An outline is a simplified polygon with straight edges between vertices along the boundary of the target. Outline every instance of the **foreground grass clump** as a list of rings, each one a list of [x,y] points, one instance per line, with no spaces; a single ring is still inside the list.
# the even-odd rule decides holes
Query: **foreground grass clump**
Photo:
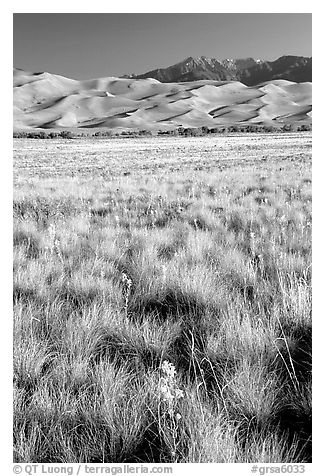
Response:
[[[237,162],[231,167],[222,168],[212,162],[185,174],[167,169],[165,175],[153,162],[152,173],[111,174],[111,178],[41,177],[18,174],[14,202],[14,460],[20,462],[311,462],[311,222],[310,165],[308,153],[280,160]]]

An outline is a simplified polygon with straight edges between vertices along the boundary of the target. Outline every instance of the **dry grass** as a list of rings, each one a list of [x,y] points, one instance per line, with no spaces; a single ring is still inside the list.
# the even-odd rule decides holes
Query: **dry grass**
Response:
[[[80,171],[74,168],[83,144],[89,149],[89,143],[72,141],[56,150],[56,142],[17,141],[14,210],[14,415],[14,460],[20,462],[310,462],[311,458],[311,197],[310,134],[296,136],[296,150],[289,134],[268,147],[270,138],[257,137],[243,138],[242,149],[236,136],[236,156],[218,158],[218,139],[199,140],[211,153],[210,158],[177,161],[195,144],[192,139],[177,139],[165,162],[160,160],[171,140],[127,141],[125,163],[122,142],[100,141],[102,151],[97,169],[96,155],[84,166],[84,154],[80,160]],[[169,385],[185,393],[168,406],[161,390],[164,360],[175,364],[176,373]],[[118,152],[113,161],[103,155],[111,149]],[[254,157],[244,161],[253,147]],[[221,154],[226,154],[226,146],[221,144]],[[283,144],[277,156],[273,150]]]

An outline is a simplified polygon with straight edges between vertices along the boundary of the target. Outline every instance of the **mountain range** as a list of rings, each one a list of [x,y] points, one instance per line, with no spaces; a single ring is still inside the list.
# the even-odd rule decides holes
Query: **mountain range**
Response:
[[[252,58],[238,59],[229,59],[219,60],[202,56],[197,58],[189,57],[182,61],[166,68],[155,69],[143,74],[135,75],[126,75],[126,77],[137,79],[153,78],[165,83],[174,82],[184,82],[200,80],[231,81],[239,81],[248,86],[254,86],[262,82],[278,79],[283,79],[295,82],[312,82],[312,58],[300,56],[282,56],[274,61],[266,61]]]

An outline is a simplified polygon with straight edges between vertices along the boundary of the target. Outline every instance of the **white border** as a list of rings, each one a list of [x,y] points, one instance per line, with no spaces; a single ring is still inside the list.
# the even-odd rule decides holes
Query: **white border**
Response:
[[[169,1],[159,2],[128,1],[112,3],[100,0],[96,2],[64,2],[60,0],[55,2],[33,1],[14,1],[11,6],[7,5],[1,8],[1,90],[2,109],[0,114],[2,139],[1,156],[0,192],[1,254],[0,258],[1,268],[1,316],[3,328],[1,335],[1,362],[3,389],[1,393],[2,414],[1,429],[1,461],[8,465],[8,471],[4,470],[2,474],[12,474],[12,409],[11,385],[12,379],[12,213],[12,60],[13,55],[12,40],[12,13],[140,13],[144,12],[161,13],[183,12],[248,13],[313,13],[313,216],[313,265],[313,403],[314,409],[313,424],[314,428],[313,463],[305,474],[322,475],[321,463],[324,459],[322,437],[324,420],[323,401],[323,358],[322,348],[325,334],[324,329],[323,276],[325,267],[324,258],[324,215],[323,211],[324,197],[324,158],[322,138],[325,125],[323,115],[324,104],[323,87],[320,83],[325,80],[322,70],[324,59],[323,52],[318,57],[318,52],[324,43],[321,39],[324,27],[321,2],[292,1],[252,2],[215,2],[210,1],[193,3]],[[218,465],[209,465],[186,465],[186,468],[178,466],[174,474],[185,471],[203,470],[208,473],[218,471],[222,474],[245,474],[245,468],[249,475],[251,465]]]

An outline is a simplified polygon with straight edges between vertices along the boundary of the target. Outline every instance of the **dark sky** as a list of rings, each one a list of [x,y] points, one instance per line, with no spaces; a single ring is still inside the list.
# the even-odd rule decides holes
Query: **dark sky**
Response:
[[[83,79],[107,76],[117,76],[127,73],[142,73],[155,68],[169,66],[190,56],[204,56],[222,59],[251,57],[269,60],[273,60],[283,55],[290,55],[312,56],[312,14],[306,13],[151,13],[56,14],[15,13],[14,18],[14,66],[34,72],[47,71],[78,79]]]

